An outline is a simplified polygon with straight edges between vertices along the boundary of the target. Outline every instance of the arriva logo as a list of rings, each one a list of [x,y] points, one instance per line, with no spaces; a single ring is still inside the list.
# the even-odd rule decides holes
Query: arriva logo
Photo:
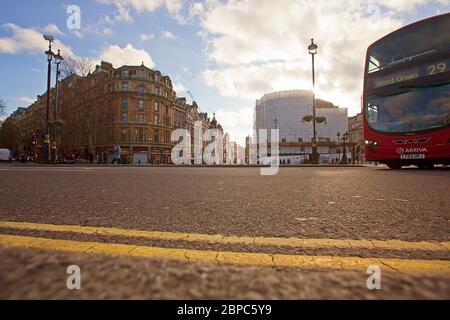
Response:
[[[426,149],[428,148],[406,148],[405,152],[408,153],[421,153],[429,151]]]

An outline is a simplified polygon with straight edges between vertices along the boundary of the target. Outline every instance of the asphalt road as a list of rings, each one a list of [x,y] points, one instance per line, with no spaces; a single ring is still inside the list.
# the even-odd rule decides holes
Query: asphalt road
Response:
[[[258,168],[172,168],[66,167],[18,167],[2,165],[0,169],[0,221],[17,221],[43,224],[70,225],[232,236],[319,239],[392,240],[450,242],[450,170],[426,170],[410,169],[394,171],[382,167],[336,168],[329,167],[282,168],[276,176],[261,176]],[[450,274],[415,274],[395,273],[383,274],[382,290],[367,290],[365,271],[314,270],[298,268],[204,264],[204,263],[56,251],[43,249],[28,249],[0,246],[0,298],[251,298],[288,299],[311,298],[450,298]],[[0,234],[107,243],[116,243],[157,247],[276,254],[434,260],[450,261],[450,251],[396,250],[357,248],[266,246],[243,244],[225,244],[138,238],[134,237],[6,228],[0,228]],[[83,290],[71,291],[65,288],[65,266],[72,263],[78,264],[85,273]]]

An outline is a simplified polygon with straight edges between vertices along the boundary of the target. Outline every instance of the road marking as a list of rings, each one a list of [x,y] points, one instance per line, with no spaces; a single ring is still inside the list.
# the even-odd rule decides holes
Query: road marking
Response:
[[[437,251],[450,251],[450,242],[442,242],[422,241],[414,242],[398,240],[361,240],[339,239],[311,239],[271,237],[228,236],[204,234],[174,232],[152,231],[124,229],[106,227],[93,227],[69,225],[64,225],[42,224],[25,222],[5,221],[0,221],[0,228],[25,229],[31,230],[61,232],[69,232],[85,234],[93,234],[155,239],[160,240],[169,240],[226,244],[238,244],[268,246],[283,246],[309,248],[345,248],[352,249],[356,248],[369,249],[410,250]]]
[[[0,171],[15,171],[26,172],[30,171],[39,172],[83,172],[92,171],[92,169],[51,169],[45,168],[41,169],[35,168],[9,168],[7,169],[1,168]]]
[[[12,247],[43,249],[110,255],[122,255],[135,257],[158,258],[200,262],[205,263],[272,266],[277,267],[293,267],[309,269],[366,270],[369,265],[378,265],[385,271],[390,272],[450,274],[450,261],[440,260],[426,260],[404,259],[344,257],[334,256],[312,256],[257,253],[178,249],[108,243],[85,242],[66,240],[62,240],[10,235],[0,235],[0,245]]]

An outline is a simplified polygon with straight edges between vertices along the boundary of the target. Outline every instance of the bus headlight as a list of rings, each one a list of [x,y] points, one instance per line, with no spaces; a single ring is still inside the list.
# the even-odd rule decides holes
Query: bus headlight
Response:
[[[377,141],[369,140],[365,140],[365,144],[371,146],[377,146],[378,144],[378,142]]]

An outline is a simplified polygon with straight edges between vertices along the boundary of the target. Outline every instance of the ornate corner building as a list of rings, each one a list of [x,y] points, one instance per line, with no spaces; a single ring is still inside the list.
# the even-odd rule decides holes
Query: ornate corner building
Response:
[[[122,66],[115,69],[112,64],[102,61],[101,65],[97,65],[95,71],[85,76],[70,75],[60,82],[59,86],[57,111],[55,110],[54,87],[50,92],[51,96],[50,115],[50,135],[60,158],[72,158],[94,162],[110,163],[114,146],[119,144],[121,151],[121,162],[126,163],[144,164],[142,163],[166,164],[171,162],[171,151],[173,146],[171,135],[173,129],[182,128],[193,130],[195,121],[202,121],[204,130],[210,127],[212,122],[206,113],[201,113],[196,103],[189,105],[184,98],[177,98],[170,78],[159,71],[150,69],[143,65],[137,66]],[[20,108],[5,121],[15,128],[16,135],[14,143],[9,144],[18,154],[40,148],[38,142],[35,146],[31,145],[31,137],[42,130],[45,111],[45,94],[27,108]]]

